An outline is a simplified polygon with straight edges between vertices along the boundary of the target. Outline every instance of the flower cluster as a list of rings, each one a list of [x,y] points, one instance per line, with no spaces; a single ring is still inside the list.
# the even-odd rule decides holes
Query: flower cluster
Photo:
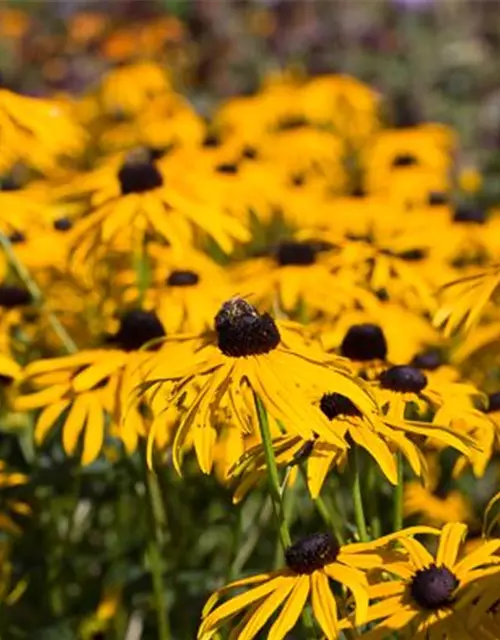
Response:
[[[131,483],[151,499],[152,532],[144,545],[153,584],[159,638],[168,638],[162,556],[177,553],[161,503],[177,492],[177,506],[187,501],[194,522],[197,508],[186,497],[194,477],[211,476],[235,514],[261,494],[274,513],[278,566],[259,573],[244,570],[248,558],[231,558],[209,578],[212,594],[197,619],[198,640],[208,640],[230,628],[230,638],[282,640],[301,620],[308,634],[320,630],[325,638],[499,638],[500,541],[496,518],[500,416],[499,211],[480,208],[471,191],[461,190],[454,162],[460,145],[456,132],[440,123],[388,121],[382,116],[384,97],[354,77],[333,74],[302,79],[286,72],[268,79],[254,95],[229,99],[204,118],[180,91],[165,61],[157,62],[156,39],[143,37],[154,48],[138,61],[117,53],[118,63],[81,96],[30,97],[0,89],[0,374],[3,422],[9,445],[0,442],[1,530],[9,540],[23,540],[34,517],[44,521],[30,486],[44,486],[44,468],[56,460],[71,467],[79,479],[76,510],[66,523],[63,551],[53,561],[61,566],[84,500],[100,502],[85,483],[95,470],[111,470],[101,483],[115,490],[141,467],[142,481]],[[0,595],[13,609],[40,579],[36,568],[15,585],[2,585]],[[123,583],[106,591],[113,613],[122,599]],[[52,608],[55,616],[71,595],[60,589]],[[92,544],[102,521],[95,505],[95,523],[87,533]],[[177,478],[166,488],[159,480],[173,470]],[[294,515],[294,498],[307,508]],[[15,563],[16,547],[2,552]],[[99,21],[90,23],[89,34],[100,30]],[[174,22],[162,26],[173,38]]]

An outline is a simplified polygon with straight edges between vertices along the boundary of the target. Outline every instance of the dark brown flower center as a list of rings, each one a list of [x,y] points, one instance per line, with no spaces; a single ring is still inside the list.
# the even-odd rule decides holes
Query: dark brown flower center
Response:
[[[215,167],[215,170],[219,173],[230,175],[234,175],[238,173],[239,168],[237,164],[235,163],[221,163]]]
[[[335,561],[339,552],[339,548],[332,536],[324,533],[316,533],[301,539],[286,549],[285,554],[286,565],[293,571],[298,574],[311,574],[315,571],[321,569],[326,565]]]
[[[62,217],[57,219],[53,222],[53,226],[55,230],[64,232],[68,231],[72,229],[73,225],[72,221],[68,218],[66,217]]]
[[[456,207],[453,216],[453,221],[461,223],[484,224],[486,221],[486,211],[469,205],[460,205]]]
[[[233,298],[222,305],[215,318],[215,328],[218,340],[218,347],[225,355],[233,357],[241,357],[265,354],[275,349],[280,341],[279,331],[274,321],[268,313],[260,314],[251,304],[240,298]]]
[[[276,260],[280,266],[287,266],[291,265],[302,266],[306,266],[314,264],[317,252],[315,248],[311,243],[287,241],[282,243],[277,247]]]
[[[394,391],[400,392],[417,393],[421,391],[426,387],[428,380],[424,373],[420,370],[412,366],[401,365],[394,366],[382,372],[379,378],[382,387]]]
[[[422,608],[428,610],[436,610],[450,605],[453,601],[453,594],[459,585],[459,581],[452,571],[443,566],[439,567],[434,564],[429,567],[418,571],[414,575],[409,586],[412,599]]]
[[[0,308],[10,309],[31,304],[33,300],[29,291],[23,288],[11,285],[0,285]]]
[[[435,191],[431,191],[428,196],[428,206],[438,206],[447,204],[450,201],[448,196],[445,192]]]
[[[409,153],[403,153],[395,156],[392,162],[392,167],[395,168],[406,167],[413,166],[418,164],[418,160],[413,154]]]
[[[488,406],[487,413],[495,412],[496,411],[500,410],[500,392],[496,392],[488,395]]]
[[[120,185],[122,195],[127,195],[133,193],[143,193],[163,186],[163,178],[150,153],[147,149],[139,149],[131,152],[128,156],[118,172],[118,178]]]
[[[320,408],[329,420],[332,420],[339,416],[350,416],[359,417],[362,415],[360,411],[352,402],[349,398],[339,393],[334,392],[332,393],[327,393],[323,395],[320,401]]]
[[[342,355],[353,360],[364,361],[368,361],[377,359],[381,360],[385,360],[387,355],[387,343],[383,331],[378,325],[369,323],[350,326],[341,344],[340,351]]]
[[[412,360],[410,364],[413,367],[426,370],[433,371],[437,369],[444,364],[444,357],[442,351],[436,348],[430,348],[428,350],[416,355]]]
[[[150,312],[136,309],[127,312],[121,317],[119,329],[116,334],[109,339],[109,342],[115,343],[121,348],[126,351],[137,350],[150,341],[156,339],[161,338],[165,336],[165,331],[160,321],[154,312]]]
[[[190,286],[196,285],[199,281],[199,275],[193,271],[185,270],[173,270],[167,279],[166,284],[169,286],[179,287]]]
[[[13,244],[20,244],[26,242],[27,239],[25,234],[20,231],[16,230],[11,233],[9,237],[9,241]]]

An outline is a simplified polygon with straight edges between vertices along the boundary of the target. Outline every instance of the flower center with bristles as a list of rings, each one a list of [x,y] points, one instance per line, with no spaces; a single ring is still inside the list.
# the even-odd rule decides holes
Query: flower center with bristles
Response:
[[[64,232],[68,231],[72,229],[73,225],[72,221],[68,218],[66,217],[62,217],[57,219],[53,221],[53,226],[55,230]]]
[[[161,338],[165,336],[165,331],[160,321],[154,312],[139,310],[132,310],[127,312],[121,317],[119,329],[115,335],[110,338],[110,342],[117,343],[123,350],[128,351],[137,350],[150,341],[156,339]]]
[[[175,270],[171,272],[166,281],[166,284],[169,286],[179,287],[190,286],[196,285],[199,281],[199,275],[193,271],[185,270]]]
[[[215,170],[219,173],[230,175],[234,175],[238,173],[239,168],[237,164],[235,163],[221,163],[215,167]]]
[[[445,192],[435,191],[431,191],[428,196],[428,206],[438,206],[447,204],[449,201],[449,197]]]
[[[302,266],[307,266],[315,263],[317,251],[311,243],[305,242],[300,242],[286,241],[279,245],[276,252],[276,260],[280,266],[287,266],[291,265]]]
[[[141,148],[130,152],[118,172],[118,180],[120,184],[122,196],[134,193],[142,193],[156,189],[163,185],[163,178],[159,170],[153,160],[148,150]]]
[[[340,349],[341,355],[357,361],[385,360],[387,355],[387,344],[386,339],[382,330],[377,324],[365,323],[351,326],[348,330],[341,344]]]
[[[0,307],[6,309],[10,309],[31,304],[33,301],[30,292],[26,289],[11,285],[0,285]]]
[[[326,565],[335,561],[339,552],[339,548],[331,535],[323,533],[316,533],[301,539],[286,549],[285,554],[286,565],[293,571],[298,574],[312,574],[315,570],[320,570]]]
[[[488,406],[487,413],[495,412],[496,411],[500,410],[500,392],[495,392],[488,395]]]
[[[413,154],[407,153],[403,153],[398,155],[393,159],[392,164],[392,168],[406,167],[413,166],[418,164],[418,160]]]
[[[442,352],[438,349],[432,348],[414,356],[410,364],[413,367],[426,370],[433,371],[437,369],[444,364],[444,360]]]
[[[323,395],[320,401],[320,409],[329,420],[332,420],[339,416],[348,416],[359,417],[362,415],[360,411],[352,402],[349,398],[339,393],[334,392],[332,393],[327,393]]]
[[[414,575],[410,583],[409,587],[412,599],[422,608],[428,610],[436,610],[450,605],[453,601],[453,594],[459,585],[459,581],[453,572],[446,567],[439,567],[433,564],[427,568],[417,571]]]
[[[268,313],[260,314],[251,304],[240,298],[233,298],[222,305],[215,318],[215,328],[218,340],[218,346],[222,353],[231,357],[242,357],[265,354],[275,349],[280,341],[280,333],[274,321]]]
[[[428,380],[424,373],[417,368],[412,366],[401,365],[394,366],[382,372],[379,378],[382,387],[394,391],[400,392],[417,393],[423,390],[427,385]]]

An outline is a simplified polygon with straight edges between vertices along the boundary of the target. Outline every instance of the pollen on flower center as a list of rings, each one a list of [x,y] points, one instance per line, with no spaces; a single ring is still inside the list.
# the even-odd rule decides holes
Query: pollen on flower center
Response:
[[[277,347],[280,341],[280,333],[274,321],[268,313],[260,314],[251,304],[240,298],[233,298],[223,304],[215,318],[215,328],[218,339],[218,347],[225,355],[233,357],[241,357],[264,354],[268,353]]]
[[[199,275],[193,271],[185,270],[173,270],[170,274],[165,283],[169,286],[181,286],[179,287],[187,286],[191,286],[196,285],[199,281]]]
[[[117,343],[120,347],[126,351],[130,351],[139,349],[148,342],[154,339],[160,338],[165,336],[165,331],[160,321],[154,312],[150,312],[141,310],[133,310],[124,314],[120,321],[120,326],[116,334],[110,338],[110,342]]]
[[[160,172],[147,150],[140,149],[129,154],[118,172],[118,178],[120,185],[122,195],[127,195],[133,193],[143,193],[157,188],[163,186],[163,178]]]
[[[426,387],[428,380],[424,373],[415,367],[403,365],[394,366],[382,372],[379,378],[382,387],[393,391],[418,393]]]
[[[382,329],[376,324],[365,323],[351,326],[347,332],[341,344],[340,351],[342,355],[353,360],[364,361],[368,361],[376,359],[385,360],[387,355],[387,343]]]
[[[417,571],[414,575],[409,585],[411,596],[416,603],[425,610],[435,610],[450,605],[453,600],[453,594],[459,585],[459,581],[452,571],[445,566],[439,567],[434,564],[427,568]]]
[[[359,417],[362,415],[358,408],[355,406],[349,398],[339,393],[334,392],[332,393],[327,393],[323,395],[320,401],[320,409],[330,421],[339,416],[348,416]]]
[[[277,249],[276,255],[276,259],[280,266],[296,265],[299,266],[307,266],[315,263],[317,250],[315,248],[312,244],[304,242],[305,243],[299,242],[287,241],[280,244]]]
[[[11,285],[0,285],[0,308],[11,309],[22,306],[28,305],[32,303],[32,297],[29,291],[23,288]]]
[[[339,548],[332,536],[325,533],[315,533],[299,540],[285,550],[285,558],[287,566],[293,571],[298,574],[310,574],[317,570],[321,569],[326,565],[335,561],[339,552]]]

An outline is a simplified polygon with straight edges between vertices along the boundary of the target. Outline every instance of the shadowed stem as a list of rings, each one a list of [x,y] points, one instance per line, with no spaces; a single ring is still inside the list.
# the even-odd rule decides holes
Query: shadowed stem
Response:
[[[403,475],[403,460],[402,455],[399,451],[397,454],[398,481],[394,491],[394,500],[393,523],[393,531],[400,531],[403,527],[403,492],[404,488]]]
[[[282,493],[276,461],[273,448],[267,412],[259,396],[254,391],[254,401],[258,418],[260,433],[262,440],[265,458],[270,495],[276,520],[278,525],[280,542],[284,552],[291,544],[291,538],[286,518]],[[304,609],[301,617],[304,628],[306,634],[305,638],[315,638],[314,624],[311,613],[308,609]]]
[[[49,323],[66,350],[70,354],[78,352],[78,347],[69,335],[55,314],[42,305],[44,296],[41,290],[33,279],[25,266],[18,258],[8,237],[4,234],[0,233],[0,244],[4,251],[8,260],[18,275],[25,285],[35,303],[41,306],[46,316]]]
[[[366,542],[369,541],[362,499],[359,466],[358,451],[357,446],[354,446],[349,470],[351,489],[353,502],[355,521],[359,537],[362,542]]]
[[[167,525],[167,520],[160,488],[155,474],[145,464],[144,469],[151,522],[151,534],[148,541],[146,553],[153,584],[153,591],[158,628],[158,640],[169,640],[171,636],[168,621],[163,578],[163,556]]]

